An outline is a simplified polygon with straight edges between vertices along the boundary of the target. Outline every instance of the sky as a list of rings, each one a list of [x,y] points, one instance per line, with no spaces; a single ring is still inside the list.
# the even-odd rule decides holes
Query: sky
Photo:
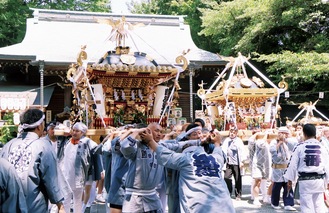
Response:
[[[132,1],[130,0],[111,0],[111,4],[112,12],[115,13],[124,13],[122,14],[130,13],[126,4],[127,2],[129,3]]]

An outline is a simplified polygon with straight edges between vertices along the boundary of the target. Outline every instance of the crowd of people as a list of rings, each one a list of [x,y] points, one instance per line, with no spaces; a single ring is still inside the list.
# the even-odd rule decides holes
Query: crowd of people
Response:
[[[321,129],[309,124],[254,131],[252,136],[245,143],[239,136],[239,131],[235,125],[231,125],[226,135],[210,127],[205,127],[205,122],[199,118],[185,125],[173,125],[164,130],[158,123],[128,125],[118,128],[103,136],[98,144],[86,135],[88,128],[83,122],[76,122],[64,136],[55,136],[54,131],[59,125],[52,122],[45,127],[43,111],[36,109],[29,109],[21,115],[20,131],[17,137],[6,144],[0,152],[0,212],[68,212],[83,213],[94,201],[106,203],[111,213],[159,213],[168,211],[169,213],[206,212],[235,212],[232,200],[241,201],[244,170],[248,170],[253,180],[250,188],[252,204],[260,208],[267,204],[276,209],[281,209],[280,200],[282,198],[285,211],[296,211],[294,205],[296,201],[300,203],[301,211],[307,213],[318,213],[327,212],[326,201],[326,191],[329,181],[329,128],[325,127]],[[46,129],[46,135],[42,134]]]
[[[249,138],[248,143],[250,169],[253,180],[251,191],[253,204],[260,207],[266,204],[270,204],[272,208],[277,210],[282,208],[279,203],[282,197],[284,210],[289,211],[296,211],[294,205],[296,201],[300,204],[301,211],[307,213],[328,212],[328,207],[326,199],[326,191],[329,187],[328,183],[329,177],[329,165],[326,163],[329,155],[328,149],[329,127],[317,127],[312,124],[307,124],[303,125],[299,124],[295,126],[280,127],[274,132],[273,130],[262,132],[258,132]],[[262,199],[258,198],[261,190]]]

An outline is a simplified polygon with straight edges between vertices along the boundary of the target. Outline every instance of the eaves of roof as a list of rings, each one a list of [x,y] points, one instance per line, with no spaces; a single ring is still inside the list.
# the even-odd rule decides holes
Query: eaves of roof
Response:
[[[6,47],[0,48],[0,59],[13,60],[30,60],[36,64],[41,60],[44,61],[46,66],[59,65],[65,66],[76,62],[77,55],[82,45],[87,45],[86,51],[89,63],[96,63],[107,51],[115,49],[116,43],[108,40],[111,33],[112,27],[109,25],[97,23],[97,19],[108,19],[117,20],[121,18],[123,14],[99,13],[70,11],[34,9],[34,17],[27,19],[27,29],[25,37],[21,43]],[[227,63],[215,54],[198,48],[194,43],[190,34],[190,29],[188,25],[184,24],[183,16],[144,15],[128,14],[125,17],[127,22],[136,23],[145,23],[144,27],[135,28],[133,31],[129,31],[126,41],[126,46],[130,46],[132,52],[142,52],[146,53],[156,61],[159,65],[176,65],[175,61],[177,56],[181,55],[183,51],[191,50],[185,57],[191,62],[203,65],[204,64],[221,65]]]
[[[4,60],[21,60],[25,61],[26,60],[30,61],[31,60],[35,60],[36,56],[30,55],[14,55],[0,54],[0,58]]]

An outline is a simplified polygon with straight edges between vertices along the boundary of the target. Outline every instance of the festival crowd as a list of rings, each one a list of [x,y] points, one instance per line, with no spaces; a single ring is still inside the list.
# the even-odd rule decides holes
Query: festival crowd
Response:
[[[328,211],[326,190],[329,186],[329,127],[319,127],[312,124],[279,127],[275,129],[255,130],[247,141],[243,141],[236,126],[231,125],[225,134],[209,126],[200,118],[183,125],[172,125],[165,130],[157,123],[127,125],[111,130],[109,134],[102,136],[98,144],[86,135],[88,128],[83,122],[77,122],[61,136],[55,135],[55,129],[62,128],[63,124],[49,123],[45,128],[44,113],[37,109],[29,109],[21,115],[18,137],[5,144],[0,153],[0,212],[27,212],[31,213],[64,212],[84,213],[94,202],[106,203],[110,213],[160,213],[164,212],[175,213],[235,213],[232,199],[239,201],[242,197],[243,176],[246,169],[252,178],[251,195],[252,204],[260,208],[265,205],[269,205],[274,209],[283,209],[287,211],[296,211],[295,202],[299,203],[302,213],[323,213]],[[280,202],[281,198],[283,202],[282,208]]]

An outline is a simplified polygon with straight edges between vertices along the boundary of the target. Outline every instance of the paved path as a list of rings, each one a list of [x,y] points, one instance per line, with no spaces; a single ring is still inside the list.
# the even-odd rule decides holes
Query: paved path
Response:
[[[252,179],[250,175],[245,175],[242,180],[243,184],[242,197],[241,201],[237,201],[233,198],[233,203],[237,213],[259,213],[263,212],[272,213],[289,212],[291,211],[286,211],[283,209],[283,205],[282,198],[281,199],[280,206],[281,204],[282,209],[278,210],[273,209],[270,204],[265,204],[260,207],[258,207],[252,204],[251,197],[250,188]],[[296,203],[294,207],[298,210],[292,212],[300,212],[300,207]]]
[[[266,204],[259,207],[253,205],[250,199],[251,197],[250,191],[251,179],[250,175],[247,175],[243,176],[243,193],[242,200],[238,201],[232,198],[234,206],[236,210],[236,213],[260,213],[264,212],[269,213],[275,213],[288,212],[290,211],[285,211],[282,206],[282,210],[276,210],[272,208],[270,204]],[[93,204],[91,208],[90,213],[107,213],[105,204]],[[300,208],[298,204],[294,206],[294,207],[298,210],[294,212],[300,212]],[[280,205],[283,206],[282,199],[281,200]]]

